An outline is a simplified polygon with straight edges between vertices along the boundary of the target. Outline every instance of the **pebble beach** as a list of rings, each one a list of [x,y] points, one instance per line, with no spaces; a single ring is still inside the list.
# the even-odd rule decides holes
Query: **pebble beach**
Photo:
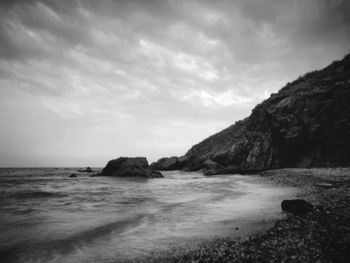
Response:
[[[298,187],[298,197],[311,203],[314,207],[312,211],[302,216],[289,215],[284,219],[276,221],[271,228],[241,239],[225,238],[217,238],[197,246],[167,251],[159,251],[146,258],[139,259],[133,262],[319,262],[350,262],[350,168],[325,168],[303,169],[294,168],[265,171],[260,174],[262,180],[267,181],[273,184]]]

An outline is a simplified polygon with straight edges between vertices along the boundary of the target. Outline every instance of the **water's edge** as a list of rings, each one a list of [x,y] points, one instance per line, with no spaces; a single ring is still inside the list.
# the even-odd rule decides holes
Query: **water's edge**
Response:
[[[165,179],[121,178],[95,178],[83,173],[78,174],[78,178],[69,178],[69,174],[74,170],[58,169],[45,169],[13,170],[9,173],[0,169],[0,196],[3,201],[0,205],[0,230],[3,235],[0,238],[0,256],[10,262],[112,262],[144,257],[155,251],[189,247],[216,237],[224,237],[243,238],[268,227],[276,220],[283,217],[280,208],[281,200],[295,195],[295,189],[272,185],[262,181],[258,176],[238,176],[240,175],[205,177],[201,173],[163,172]]]

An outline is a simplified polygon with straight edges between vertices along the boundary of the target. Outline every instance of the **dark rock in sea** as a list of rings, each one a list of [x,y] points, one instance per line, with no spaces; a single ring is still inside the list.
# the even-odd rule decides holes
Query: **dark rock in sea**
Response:
[[[225,172],[220,168],[208,167],[212,161],[223,167],[227,167],[234,172],[248,173],[252,171],[291,167],[323,167],[350,166],[350,53],[343,60],[334,62],[322,70],[311,72],[286,85],[277,94],[273,94],[266,100],[255,107],[249,117],[235,124],[195,145],[182,157],[185,161],[180,164],[181,169],[190,170],[206,169],[208,174],[214,174]]]
[[[167,157],[159,159],[158,161],[151,164],[150,166],[152,169],[161,170],[177,170],[181,167],[179,167],[179,162],[178,157],[174,156],[172,157]]]
[[[102,175],[118,176],[122,177],[127,176],[143,176],[145,172],[145,169],[147,169],[148,165],[146,158],[140,157],[132,158],[128,158],[120,157],[120,158],[113,160],[109,161],[105,168],[102,171]]]
[[[79,172],[83,172],[92,173],[93,171],[90,167],[86,167],[86,169],[81,169],[77,171]]]
[[[108,162],[105,168],[104,167],[100,175],[105,176],[128,177],[139,177],[158,178],[163,177],[161,173],[148,167],[148,160],[144,157],[136,157],[132,158],[124,157],[119,158],[115,159]]]
[[[295,215],[302,215],[308,213],[313,210],[313,205],[302,199],[296,199],[292,200],[283,200],[281,204],[281,207],[283,211],[294,214]]]
[[[77,176],[77,175],[73,173],[69,175],[69,178],[76,178]]]

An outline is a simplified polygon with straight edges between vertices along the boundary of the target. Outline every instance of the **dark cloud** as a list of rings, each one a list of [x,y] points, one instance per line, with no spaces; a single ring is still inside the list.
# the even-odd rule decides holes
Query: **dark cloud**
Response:
[[[48,0],[17,1],[0,1],[0,97],[1,119],[0,147],[8,152],[0,151],[0,156],[8,156],[0,165],[10,164],[9,160],[18,158],[23,165],[67,163],[73,165],[81,164],[82,159],[89,160],[90,164],[103,165],[105,160],[116,155],[146,155],[152,159],[167,155],[182,154],[193,144],[213,133],[248,115],[253,106],[301,74],[324,66],[348,52],[350,41],[350,1],[332,0],[289,1],[271,0],[222,0],[218,1],[204,0],[103,0],[99,1],[89,0],[64,1]],[[85,148],[87,144],[96,149],[93,153]]]

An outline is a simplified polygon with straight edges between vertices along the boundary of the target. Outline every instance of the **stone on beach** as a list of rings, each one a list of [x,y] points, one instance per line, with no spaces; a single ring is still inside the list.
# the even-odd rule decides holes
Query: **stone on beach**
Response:
[[[294,214],[295,215],[303,215],[309,212],[313,209],[313,205],[302,199],[296,199],[292,200],[283,200],[281,204],[281,207],[283,211]]]

